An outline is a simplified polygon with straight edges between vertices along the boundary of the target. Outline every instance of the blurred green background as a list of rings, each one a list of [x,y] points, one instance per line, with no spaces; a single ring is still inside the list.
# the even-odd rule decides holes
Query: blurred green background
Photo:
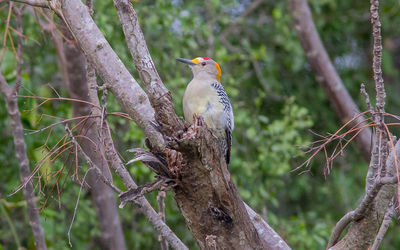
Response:
[[[171,1],[156,0],[147,1],[133,2],[153,59],[164,82],[172,93],[178,114],[182,116],[181,99],[191,76],[189,69],[175,61],[176,57],[192,58],[200,56],[211,57],[220,64],[222,71],[222,82],[231,100],[235,116],[235,127],[230,171],[243,199],[254,209],[295,249],[325,249],[332,227],[345,213],[356,206],[363,193],[367,165],[353,144],[335,161],[332,173],[325,179],[323,172],[325,161],[323,154],[319,155],[312,161],[309,172],[302,174],[290,171],[305,161],[304,146],[318,139],[310,130],[325,135],[336,131],[341,125],[323,90],[316,81],[293,29],[286,1],[265,1],[243,18],[243,14],[253,1],[246,0],[226,1],[213,0]],[[360,84],[365,82],[371,97],[375,96],[371,68],[371,42],[369,12],[369,1],[323,0],[310,0],[310,5],[315,23],[326,48],[343,82],[361,110],[367,109],[363,97],[359,94]],[[0,249],[14,249],[20,245],[34,250],[33,237],[29,226],[22,192],[8,196],[20,183],[17,161],[14,156],[12,137],[4,100],[0,99]],[[40,96],[54,97],[55,93],[45,84],[49,83],[63,96],[69,96],[57,63],[56,49],[48,34],[42,31],[32,15],[25,11],[23,17],[24,36],[24,66],[22,95],[29,95],[28,90]],[[66,170],[61,178],[60,193],[50,189],[56,180],[50,178],[34,179],[41,205],[48,198],[47,206],[40,213],[49,249],[64,249],[68,247],[67,231],[71,221],[79,189]],[[386,108],[388,112],[396,113],[400,106],[399,92],[400,54],[400,6],[397,0],[381,1],[381,16],[384,48],[383,55],[383,68],[388,97]],[[121,59],[138,80],[112,1],[94,1],[94,19]],[[160,249],[156,233],[149,222],[131,204],[119,210],[126,240],[129,249]],[[83,192],[71,236],[73,249],[97,249],[96,240],[100,233],[95,211],[91,204],[88,192]],[[32,110],[38,103],[36,99],[19,98],[23,126],[28,129],[38,129],[59,120],[40,116],[44,114],[65,118],[72,117],[71,102],[51,102]],[[115,143],[124,159],[128,160],[133,156],[125,151],[134,147],[142,147],[144,143],[143,133],[133,123],[118,117],[109,117]],[[184,223],[170,192],[167,192],[167,223],[191,249],[198,249]],[[32,169],[47,151],[42,146],[47,141],[48,131],[25,136]],[[8,42],[1,63],[1,70],[11,84],[15,80],[16,66],[12,45]],[[380,249],[400,249],[400,231],[393,222]],[[128,168],[139,185],[154,179],[151,171],[138,162]],[[64,135],[64,126],[54,127],[47,144],[50,148]],[[8,11],[7,4],[0,3],[0,34],[3,39]],[[65,162],[63,157],[48,163],[40,170],[53,173],[61,168]],[[115,100],[110,94],[108,102],[108,111],[121,111]],[[156,207],[155,193],[146,197]],[[118,178],[114,178],[118,186],[122,187],[122,183]],[[72,165],[67,163],[65,168],[72,169]],[[15,21],[11,19],[11,26],[15,28]],[[12,37],[16,39],[16,32],[11,32]]]

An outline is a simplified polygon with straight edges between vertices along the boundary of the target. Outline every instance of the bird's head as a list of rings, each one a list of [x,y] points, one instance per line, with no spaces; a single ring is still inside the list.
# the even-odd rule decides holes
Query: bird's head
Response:
[[[195,77],[200,77],[217,79],[219,83],[220,82],[221,72],[220,66],[213,60],[209,58],[205,57],[198,57],[191,60],[190,59],[176,58],[177,61],[185,63],[189,65],[193,73],[194,78]]]

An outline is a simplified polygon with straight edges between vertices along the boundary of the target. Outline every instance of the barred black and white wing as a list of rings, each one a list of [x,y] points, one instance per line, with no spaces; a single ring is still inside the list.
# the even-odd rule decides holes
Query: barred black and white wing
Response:
[[[232,141],[232,134],[234,127],[234,119],[232,107],[228,97],[224,89],[223,85],[218,82],[216,82],[211,84],[212,86],[217,92],[219,98],[219,102],[223,105],[224,109],[223,110],[224,117],[223,118],[225,122],[226,144],[225,155],[225,159],[228,165],[230,161],[230,156]]]

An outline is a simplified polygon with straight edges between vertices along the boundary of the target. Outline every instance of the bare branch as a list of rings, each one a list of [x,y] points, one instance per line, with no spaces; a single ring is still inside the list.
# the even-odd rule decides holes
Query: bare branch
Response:
[[[38,7],[46,8],[50,8],[49,5],[49,0],[13,0],[12,1],[17,2],[18,2],[33,6]],[[12,0],[6,0],[6,1],[10,1]]]
[[[365,212],[371,207],[372,203],[383,185],[383,183],[379,182],[375,182],[371,189],[368,192],[363,198],[359,206],[354,210],[349,212],[343,217],[338,221],[333,230],[327,246],[327,248],[329,248],[336,244],[336,243],[344,229],[353,221],[355,221],[359,220],[365,216]]]
[[[373,63],[372,67],[374,74],[374,78],[376,90],[376,104],[377,112],[378,124],[384,121],[384,109],[386,93],[385,94],[384,81],[382,75],[382,69],[381,65],[382,61],[382,45],[381,28],[381,24],[379,20],[379,12],[378,14],[379,6],[379,0],[370,0],[371,5],[370,9],[372,28],[372,34],[374,42],[373,43]]]
[[[137,14],[133,8],[130,0],[114,0],[114,4],[116,9],[125,35],[126,41],[137,70],[144,86],[146,92],[155,111],[156,118],[157,122],[161,124],[163,129],[167,130],[168,134],[184,129],[183,124],[175,114],[171,95],[167,88],[164,85],[156,69],[150,54],[137,18]]]
[[[127,110],[129,114],[143,131],[150,140],[153,146],[160,151],[165,149],[163,136],[157,130],[155,126],[156,122],[154,116],[154,111],[145,93],[134,79],[113,50],[91,17],[87,8],[80,0],[69,0],[67,1],[62,1],[62,13],[69,28],[90,62],[103,80],[113,93],[123,108]]]
[[[17,96],[16,89],[9,86],[1,72],[0,73],[0,91],[3,95],[6,101],[7,108],[10,118],[11,126],[14,139],[15,151],[19,163],[20,177],[23,183],[29,178],[31,173],[29,165],[29,160],[26,151],[26,146],[23,133],[23,127],[21,121],[21,115],[18,108]],[[35,197],[32,181],[30,179],[24,187],[23,191],[25,199],[26,199],[30,225],[32,229],[36,248],[42,250],[47,249],[45,241],[44,232],[41,224]]]
[[[22,67],[23,63],[22,52],[23,37],[22,22],[22,12],[23,8],[21,7],[22,8],[13,7],[13,10],[15,14],[15,19],[17,27],[18,34],[17,39],[17,59],[16,76],[16,80],[14,86],[14,93],[18,93],[21,86],[22,74]]]
[[[261,239],[267,243],[268,249],[285,250],[289,250],[291,249],[287,244],[257,213],[245,203],[244,203],[248,214],[249,214],[250,218],[258,233]]]
[[[392,199],[396,189],[394,184],[398,181],[397,176],[395,176],[396,160],[400,155],[400,142],[398,141],[391,151],[385,162],[387,172],[385,177],[381,177],[378,175],[374,180],[372,186],[367,189],[364,197],[356,209],[346,214],[336,225],[331,235],[327,248],[338,249],[343,249],[343,247],[353,249],[356,247],[365,248],[363,247],[373,243],[367,243],[375,236],[378,225],[381,223],[380,219],[383,219],[379,215],[385,212]],[[354,222],[350,227],[349,231],[343,239],[338,243],[336,243],[342,233],[351,222]]]
[[[361,85],[360,93],[364,95],[365,99],[368,109],[368,110],[372,116],[373,117],[375,117],[375,113],[370,101],[370,99],[368,93],[366,92],[365,85],[363,82]],[[374,121],[376,120],[374,119],[373,119]]]
[[[346,122],[355,116],[355,115],[360,113],[356,105],[344,86],[331,61],[327,53],[319,36],[312,18],[310,10],[306,0],[290,0],[290,9],[294,24],[295,29],[299,38],[301,45],[305,52],[311,67],[315,74],[317,80],[324,89],[331,103],[342,122]],[[355,139],[357,145],[366,161],[369,161],[370,157],[371,137],[371,130],[367,128],[361,131],[359,135]],[[364,117],[358,117],[353,124],[359,124],[358,127],[362,127],[366,123],[362,122]]]
[[[383,239],[395,213],[394,205],[393,201],[388,208],[386,212],[383,220],[378,233],[372,246],[370,249],[371,250],[378,250],[379,246],[383,240]]]
[[[158,196],[157,194],[158,209],[159,215],[161,219],[165,222],[165,205],[164,201],[166,196],[166,192],[164,191],[159,191]],[[160,234],[159,239],[161,247],[161,250],[169,250],[168,243]]]

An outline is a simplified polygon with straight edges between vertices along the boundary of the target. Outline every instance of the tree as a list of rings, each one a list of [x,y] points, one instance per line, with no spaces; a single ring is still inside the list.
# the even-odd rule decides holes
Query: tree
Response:
[[[78,151],[87,162],[90,171],[95,172],[103,182],[119,194],[122,205],[131,201],[140,206],[142,211],[160,233],[174,248],[185,249],[186,247],[155,213],[143,196],[146,193],[155,190],[171,189],[188,228],[200,248],[257,249],[289,248],[281,237],[249,207],[243,203],[233,182],[217,142],[199,116],[194,125],[189,126],[176,115],[170,92],[164,85],[155,68],[131,3],[122,0],[114,2],[125,36],[126,41],[143,85],[142,89],[113,50],[94,22],[87,7],[78,0],[67,1],[21,1],[28,4],[51,9],[69,29],[88,60],[87,80],[91,110],[91,115],[85,117],[85,122],[90,121],[84,136],[95,141],[95,149],[87,149],[77,138],[83,135],[66,126],[66,134],[77,158]],[[363,249],[371,245],[377,229],[368,226],[380,224],[384,216],[370,217],[385,213],[387,207],[391,208],[390,202],[394,194],[394,185],[397,181],[395,173],[397,169],[397,153],[395,143],[384,121],[384,91],[380,65],[380,37],[376,2],[373,2],[372,14],[374,27],[374,37],[376,41],[374,48],[374,65],[375,79],[378,91],[376,112],[370,107],[369,111],[374,121],[364,126],[376,128],[373,143],[373,151],[365,198],[357,209],[345,216],[334,230],[329,246],[344,248],[349,245],[356,249]],[[105,101],[99,103],[93,68],[105,84],[100,88],[104,95],[109,89],[121,106],[144,133],[148,150],[138,148],[131,150],[137,154],[134,161],[140,160],[156,173],[156,181],[138,187],[132,180],[115,150],[105,117],[107,116]],[[323,150],[328,143],[354,131],[356,137],[364,128],[358,119],[349,132],[339,134],[340,130],[315,148],[315,153]],[[127,191],[123,192],[113,184],[111,178],[106,173],[105,162],[109,162],[111,166],[124,182]],[[352,221],[354,222],[343,240],[335,244],[342,231]],[[294,1],[294,19],[296,20],[296,2],[302,4],[303,9],[307,7],[305,1]],[[393,214],[393,210],[388,209],[387,215]],[[85,177],[79,185],[84,186]],[[257,68],[257,62],[253,61],[254,67]],[[261,3],[257,0],[253,7]],[[364,231],[366,223],[369,229]],[[329,163],[334,158],[327,158]],[[24,181],[22,188],[28,183]],[[365,142],[362,148],[365,151]]]

